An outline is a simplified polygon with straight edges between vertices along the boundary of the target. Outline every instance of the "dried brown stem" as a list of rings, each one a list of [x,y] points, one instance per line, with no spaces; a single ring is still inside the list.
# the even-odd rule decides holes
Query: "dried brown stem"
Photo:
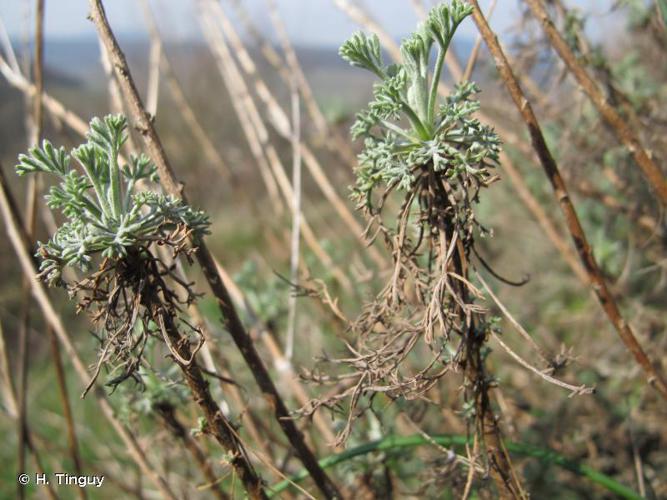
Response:
[[[626,146],[633,156],[636,162],[663,205],[667,205],[667,179],[644,146],[628,121],[621,116],[618,112],[607,100],[604,94],[593,79],[579,62],[569,46],[552,22],[541,0],[525,0],[534,15],[540,22],[553,47],[580,85],[600,114],[615,133],[619,141]]]
[[[71,129],[84,136],[88,129],[87,124],[76,114],[66,109],[62,103],[43,91],[42,96],[43,104],[49,111],[54,116],[66,123]],[[36,86],[28,81],[17,69],[11,66],[0,56],[0,71],[10,84],[27,95],[32,95],[36,94]]]
[[[576,253],[564,237],[552,219],[529,189],[521,173],[505,152],[500,154],[501,167],[508,176],[521,202],[526,206],[550,241],[559,252],[566,263],[580,282],[586,286],[589,284],[588,275],[580,262]]]
[[[2,368],[3,387],[2,388],[6,407],[11,417],[18,420],[18,405],[8,361],[6,354],[3,329],[0,323],[0,352]],[[39,451],[35,446],[34,433],[26,423],[25,432],[25,446],[33,455],[37,472],[44,474],[44,469]],[[47,485],[48,487],[47,496],[52,499],[57,498],[51,486]]]
[[[8,415],[13,418],[17,418],[18,414],[18,405],[15,392],[12,375],[8,358],[4,332],[1,320],[0,322],[0,377],[2,380],[2,386],[0,389],[3,395],[3,401],[5,410]]]
[[[164,50],[159,30],[153,13],[147,0],[142,0],[141,4],[149,35],[152,43],[161,47],[160,67],[173,100],[179,110],[180,115],[188,125],[188,129],[200,146],[206,156],[219,170],[221,175],[226,179],[234,179],[233,173],[222,157],[197,118],[174,71],[170,60]]]
[[[493,57],[500,74],[529,131],[533,145],[542,166],[553,188],[578,253],[594,292],[606,314],[627,348],[646,374],[650,384],[667,400],[667,384],[661,375],[649,360],[630,327],[625,321],[616,302],[609,289],[594,256],[569,195],[568,191],[555,161],[546,143],[538,121],[513,72],[495,35],[489,26],[476,0],[469,0],[474,8],[474,19]]]
[[[210,493],[219,500],[227,500],[230,498],[225,492],[221,490],[218,484],[220,480],[216,476],[210,463],[206,455],[182,423],[178,419],[175,413],[175,409],[168,403],[156,405],[156,411],[167,428],[176,438],[182,442],[193,458],[209,485],[204,489]]]
[[[56,374],[56,379],[62,406],[63,414],[66,423],[69,452],[71,458],[74,465],[75,472],[79,475],[83,475],[83,468],[79,448],[76,429],[69,400],[69,392],[67,386],[60,348],[58,343],[58,339],[51,327],[48,330],[53,361]],[[78,488],[78,496],[84,500],[88,497],[87,496],[84,488]]]
[[[470,384],[474,386],[472,391],[474,400],[476,416],[475,418],[476,434],[482,441],[490,467],[490,473],[498,489],[500,499],[524,499],[528,498],[515,471],[508,452],[502,440],[500,428],[489,399],[489,377],[485,370],[484,363],[481,353],[483,342],[472,330],[466,341],[466,351],[465,371]]]
[[[480,48],[483,41],[482,37],[479,34],[476,38],[475,43],[472,49],[462,76],[462,80],[466,81],[470,80],[474,70],[476,63],[478,59],[479,53]],[[487,16],[490,19],[495,9],[498,0],[493,0],[489,6]]]
[[[207,423],[206,432],[211,434],[222,447],[229,453],[228,460],[244,486],[251,499],[267,499],[260,476],[256,473],[240,440],[237,436],[232,426],[213,399],[209,389],[209,385],[197,363],[193,361],[186,363],[177,360],[193,360],[196,355],[186,338],[179,331],[176,325],[174,316],[167,311],[159,294],[165,295],[165,286],[154,263],[149,263],[148,281],[145,289],[141,294],[142,305],[148,310],[152,319],[159,327],[165,337],[165,342],[170,343],[177,363],[181,369],[195,401],[204,413]]]
[[[310,398],[304,386],[300,382],[297,374],[292,365],[286,358],[280,347],[265,325],[261,325],[260,338],[267,349],[272,359],[277,370],[282,372],[284,378],[290,387],[299,405],[304,406],[307,404]],[[239,308],[259,323],[256,312],[252,308],[244,299],[242,292],[230,277],[223,267],[216,261],[216,265],[221,276],[227,287],[230,291],[230,295]],[[321,413],[317,412],[313,415],[313,422],[326,441],[332,446],[335,441],[335,436],[330,426]]]
[[[217,270],[212,255],[202,240],[197,243],[196,257],[207,281],[218,302],[225,326],[231,335],[264,395],[271,403],[275,417],[291,444],[320,489],[327,498],[340,497],[338,490],[319,465],[315,456],[306,445],[302,434],[291,419],[288,411],[254,345],[242,323]],[[118,78],[121,89],[128,104],[133,120],[143,139],[149,154],[156,165],[162,186],[168,194],[185,200],[182,184],[177,181],[157,133],[150,118],[146,112],[133,80],[124,55],[120,48],[110,27],[101,0],[90,0],[91,17],[108,51]]]
[[[205,35],[219,64],[220,72],[232,98],[232,104],[238,117],[249,144],[251,151],[256,159],[261,172],[268,166],[271,171],[264,174],[268,176],[266,189],[270,188],[269,183],[277,182],[278,187],[283,198],[283,204],[279,205],[282,212],[283,206],[289,207],[294,197],[293,188],[287,176],[285,168],[276,149],[269,139],[269,133],[241,74],[221,33],[213,25],[209,16],[203,15],[201,20]],[[331,269],[332,274],[346,291],[350,291],[352,287],[350,280],[336,264],[319,242],[304,213],[300,218],[301,229],[306,244],[327,269]]]
[[[18,406],[19,412],[17,423],[18,427],[18,454],[17,465],[19,471],[24,472],[26,468],[25,453],[28,438],[27,433],[27,411],[29,354],[30,308],[31,304],[30,293],[30,285],[25,275],[22,282],[21,297],[21,323],[19,331],[19,368]],[[43,44],[44,0],[36,0],[35,21],[35,48],[33,65],[36,93],[32,97],[33,112],[28,131],[28,143],[32,146],[37,146],[42,133],[43,119],[42,94],[43,90]],[[39,177],[32,177],[28,183],[26,201],[26,217],[28,234],[34,234],[36,221],[37,201],[40,181]],[[24,498],[25,488],[18,482],[18,498]]]

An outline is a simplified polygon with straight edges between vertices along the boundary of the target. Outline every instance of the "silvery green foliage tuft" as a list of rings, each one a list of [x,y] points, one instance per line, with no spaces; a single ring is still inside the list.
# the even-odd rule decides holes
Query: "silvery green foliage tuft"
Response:
[[[382,62],[377,37],[357,33],[341,47],[340,54],[352,64],[370,70],[381,79],[374,87],[373,98],[367,109],[359,113],[351,131],[354,138],[364,138],[364,149],[359,156],[356,191],[361,198],[370,202],[372,190],[380,185],[408,190],[412,187],[414,169],[424,165],[431,165],[436,172],[441,172],[454,182],[462,175],[472,175],[483,181],[491,176],[488,170],[497,162],[501,143],[492,128],[482,124],[472,116],[480,107],[474,96],[479,90],[474,83],[464,82],[458,85],[451,95],[438,106],[437,87],[445,54],[460,23],[472,12],[472,7],[460,0],[454,0],[432,9],[425,23],[401,44],[402,64],[386,66]],[[438,50],[435,69],[430,69],[431,51],[435,46]],[[436,74],[429,79],[429,72]]]
[[[60,184],[51,187],[46,198],[48,207],[60,210],[67,219],[47,243],[39,243],[38,256],[42,257],[41,276],[51,285],[60,282],[64,266],[75,266],[85,271],[89,270],[95,254],[110,258],[121,258],[126,256],[129,248],[146,245],[160,239],[178,226],[186,226],[196,238],[208,232],[209,222],[206,213],[194,209],[175,198],[149,191],[137,191],[136,186],[140,180],[155,180],[156,168],[145,155],[132,156],[128,165],[119,166],[119,153],[126,140],[127,119],[119,115],[111,115],[101,119],[95,118],[91,121],[86,143],[75,149],[69,154],[62,147],[57,149],[45,139],[41,147],[31,149],[28,155],[20,155],[16,170],[19,175],[40,172],[55,175],[60,179]],[[72,166],[72,157],[78,162],[84,175]]]

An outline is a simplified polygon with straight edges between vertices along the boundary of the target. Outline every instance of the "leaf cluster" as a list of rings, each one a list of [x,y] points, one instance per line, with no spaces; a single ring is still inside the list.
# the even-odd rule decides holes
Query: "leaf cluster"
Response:
[[[364,149],[359,156],[356,190],[361,197],[369,200],[373,189],[380,185],[408,190],[414,183],[416,169],[427,164],[452,180],[463,174],[478,176],[482,184],[489,176],[487,168],[497,161],[500,148],[500,141],[492,128],[481,124],[473,115],[479,106],[473,95],[479,91],[473,83],[462,82],[443,103],[438,103],[438,90],[445,54],[459,25],[473,10],[468,4],[460,0],[451,0],[432,9],[425,23],[401,43],[402,63],[388,66],[383,61],[377,36],[355,33],[340,49],[341,56],[353,65],[373,72],[381,80],[374,85],[373,98],[366,110],[358,113],[352,131],[353,138],[364,138]],[[431,72],[431,51],[437,45],[435,64]]]
[[[63,148],[56,148],[45,139],[40,147],[31,148],[28,155],[20,154],[16,168],[17,174],[42,173],[55,175],[61,182],[51,187],[46,198],[49,208],[61,211],[66,220],[47,243],[39,243],[38,256],[42,257],[41,276],[50,284],[60,283],[63,267],[76,266],[85,271],[89,270],[95,253],[110,258],[126,257],[129,248],[147,245],[183,225],[197,238],[208,232],[209,221],[206,214],[192,208],[176,198],[151,191],[139,191],[139,182],[155,180],[156,168],[145,155],[131,156],[128,164],[120,166],[120,151],[127,138],[127,119],[120,115],[109,115],[102,119],[92,118],[86,142],[69,153]],[[81,169],[73,168],[73,158]]]

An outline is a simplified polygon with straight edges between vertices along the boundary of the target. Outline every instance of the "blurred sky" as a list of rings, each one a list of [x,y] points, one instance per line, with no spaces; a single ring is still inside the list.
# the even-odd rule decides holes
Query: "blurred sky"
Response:
[[[358,27],[335,7],[332,0],[276,0],[292,39],[296,44],[315,45],[338,45]],[[95,33],[91,22],[86,19],[88,8],[88,0],[46,0],[46,17],[45,32],[47,38],[94,37]],[[199,38],[199,31],[194,9],[195,0],[151,0],[152,10],[158,14],[161,30],[166,38],[179,41]],[[412,30],[417,20],[410,0],[349,0],[355,4],[362,6],[395,37],[399,38]],[[141,35],[144,31],[142,12],[137,0],[106,0],[104,5],[113,28],[116,32],[125,36]],[[0,0],[0,17],[13,39],[22,39],[27,29],[32,31],[34,0]],[[492,21],[493,27],[501,33],[518,20],[518,0],[499,0]],[[265,11],[266,0],[241,0],[259,25],[271,33],[268,15]],[[570,0],[567,5],[593,10],[595,14],[604,14],[609,8],[613,0]],[[462,33],[472,36],[476,30],[469,19],[462,28]],[[592,36],[601,31],[600,27],[593,27]],[[423,0],[422,4],[429,6],[437,2]],[[490,0],[480,0],[484,9]],[[223,5],[228,5],[229,0],[222,0]]]

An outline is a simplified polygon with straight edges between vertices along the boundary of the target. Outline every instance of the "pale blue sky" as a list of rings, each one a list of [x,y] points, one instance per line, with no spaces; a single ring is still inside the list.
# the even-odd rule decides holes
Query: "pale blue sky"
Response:
[[[297,43],[321,45],[338,44],[358,27],[334,6],[332,0],[277,0],[293,41]],[[88,7],[88,0],[46,0],[46,36],[62,38],[88,36],[95,36],[92,25],[86,18]],[[160,25],[165,35],[178,40],[198,37],[198,28],[192,0],[151,0],[154,12],[158,13]],[[409,0],[352,0],[352,2],[363,6],[391,33],[397,38],[409,32],[415,26],[416,18]],[[105,6],[114,30],[125,35],[142,33],[144,29],[142,13],[135,0],[106,0]],[[13,38],[20,38],[27,28],[32,29],[33,0],[0,0],[0,17]],[[492,20],[494,27],[501,32],[506,29],[516,20],[518,0],[498,0],[498,6]],[[265,0],[244,0],[247,8],[255,17],[259,25],[269,29],[268,14],[264,12]],[[575,0],[568,4],[592,9],[599,13],[608,8],[612,0]],[[461,28],[464,34],[472,35],[475,29],[470,20]],[[488,0],[480,0],[482,6],[488,5]],[[424,0],[427,6],[435,2]]]

